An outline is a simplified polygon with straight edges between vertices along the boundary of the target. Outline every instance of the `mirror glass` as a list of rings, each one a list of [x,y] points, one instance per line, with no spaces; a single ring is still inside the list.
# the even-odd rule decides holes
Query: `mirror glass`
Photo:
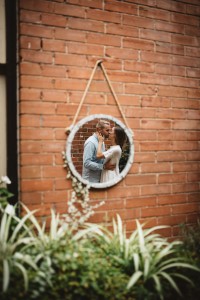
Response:
[[[69,167],[73,175],[84,184],[88,185],[93,188],[106,188],[115,185],[126,176],[134,160],[134,150],[133,135],[132,131],[125,126],[121,121],[111,116],[103,114],[95,114],[97,115],[92,115],[80,120],[77,124],[73,126],[67,139],[66,148],[66,156]]]

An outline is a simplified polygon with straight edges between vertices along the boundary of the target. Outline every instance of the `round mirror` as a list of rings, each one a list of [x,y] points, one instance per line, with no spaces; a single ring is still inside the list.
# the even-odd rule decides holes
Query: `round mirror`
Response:
[[[67,140],[66,149],[66,156],[69,167],[73,175],[81,182],[93,188],[106,188],[115,185],[126,176],[134,160],[134,152],[133,135],[132,131],[125,126],[121,121],[111,116],[103,114],[95,114],[82,119],[72,128]]]

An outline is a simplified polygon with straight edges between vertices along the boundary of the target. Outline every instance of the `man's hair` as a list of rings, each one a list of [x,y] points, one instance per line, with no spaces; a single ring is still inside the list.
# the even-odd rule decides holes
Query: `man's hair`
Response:
[[[96,125],[96,129],[103,129],[106,125],[110,126],[110,122],[106,120],[101,119],[101,121],[100,119]]]

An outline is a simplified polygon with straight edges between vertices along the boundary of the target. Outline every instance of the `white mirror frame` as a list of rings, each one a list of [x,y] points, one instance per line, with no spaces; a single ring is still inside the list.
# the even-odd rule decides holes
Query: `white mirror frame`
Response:
[[[116,184],[120,181],[126,176],[134,161],[134,149],[133,134],[132,130],[128,128],[120,121],[114,117],[110,116],[111,115],[99,114],[95,114],[89,116],[82,119],[75,125],[71,128],[70,129],[70,133],[67,139],[66,146],[66,157],[68,165],[72,173],[78,180],[84,184],[90,186],[88,187],[96,188],[100,189],[110,187]],[[71,152],[72,148],[72,145],[75,135],[78,131],[84,124],[93,120],[95,119],[107,119],[113,121],[123,129],[127,135],[130,146],[129,157],[127,161],[126,165],[122,171],[123,172],[120,172],[119,176],[107,182],[101,183],[92,183],[82,178],[81,174],[77,171],[73,163],[72,158]]]

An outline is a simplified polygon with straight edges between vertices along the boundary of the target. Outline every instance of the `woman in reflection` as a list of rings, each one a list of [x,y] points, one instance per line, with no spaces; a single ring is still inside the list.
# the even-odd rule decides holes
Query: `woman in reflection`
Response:
[[[105,166],[109,161],[109,164],[115,165],[115,166],[114,170],[107,170],[103,168],[102,172],[101,173],[101,178],[100,182],[106,182],[111,180],[119,176],[119,162],[121,157],[122,151],[123,146],[126,140],[126,136],[125,132],[121,127],[117,126],[118,127],[113,127],[111,131],[110,136],[111,147],[106,151],[102,152],[102,145],[104,141],[104,137],[100,134],[98,134],[98,145],[97,152],[96,156],[98,159],[105,158],[104,163]]]

